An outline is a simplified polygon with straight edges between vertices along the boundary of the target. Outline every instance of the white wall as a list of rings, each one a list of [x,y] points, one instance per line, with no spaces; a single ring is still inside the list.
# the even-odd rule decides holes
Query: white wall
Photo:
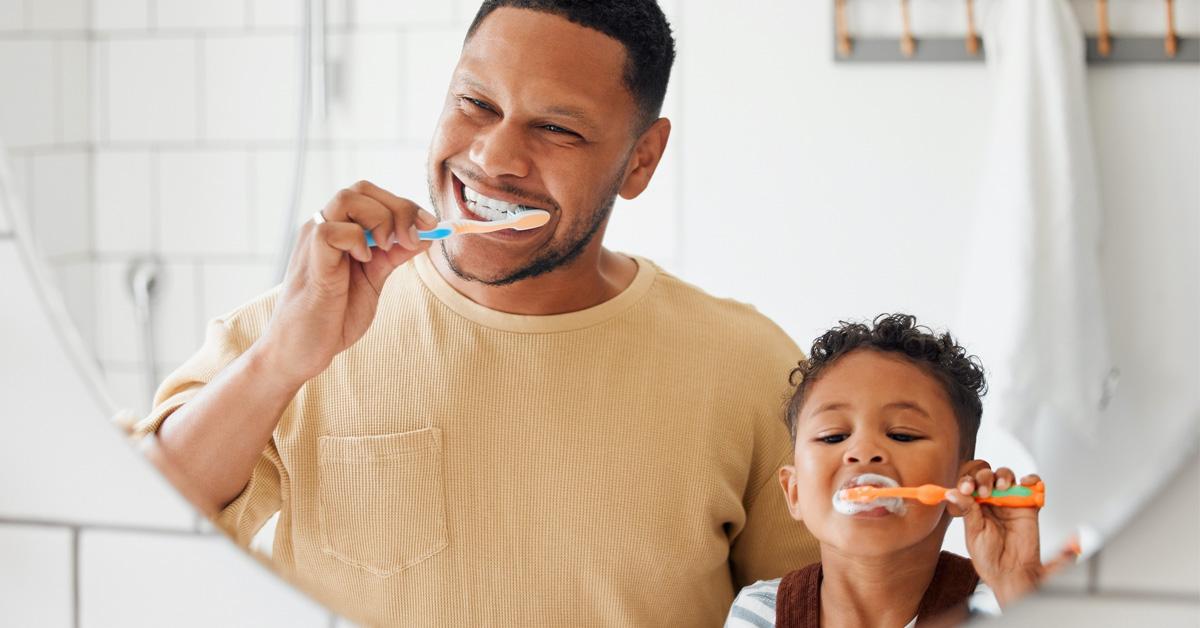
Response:
[[[608,237],[613,248],[642,253],[716,294],[749,301],[775,319],[803,345],[837,319],[905,309],[936,325],[954,328],[965,242],[988,117],[988,83],[983,65],[857,66],[832,62],[830,2],[672,2],[663,3],[678,35],[680,54],[665,109],[676,128],[659,174],[641,199],[619,203]],[[120,405],[141,411],[148,403],[126,275],[131,260],[153,253],[167,261],[158,304],[159,369],[168,371],[198,345],[204,322],[269,286],[289,190],[299,77],[299,0],[0,0],[0,138],[7,142],[35,230],[81,330]],[[1088,73],[1107,221],[1106,282],[1129,408],[1151,414],[1181,414],[1196,406],[1200,365],[1200,257],[1200,73],[1194,65],[1097,68]],[[331,2],[331,41],[339,84],[328,123],[314,131],[302,212],[315,211],[339,188],[364,177],[423,202],[425,150],[462,34],[478,2],[345,0]],[[178,531],[175,535],[93,527],[94,512],[70,509],[84,499],[68,491],[33,531],[14,514],[0,529],[14,547],[32,539],[54,555],[88,545],[83,573],[110,574],[118,545],[149,572],[161,542],[177,543],[182,557],[204,554],[172,507],[148,502],[146,518]],[[961,3],[914,0],[914,24],[924,32],[955,32]],[[1159,2],[1114,3],[1113,27],[1145,32],[1158,21]],[[895,32],[894,2],[854,1],[855,18],[877,33]],[[89,583],[57,559],[43,577],[50,597],[63,595],[62,582]],[[47,429],[102,430],[94,413],[53,414]],[[1198,0],[1178,1],[1181,30],[1200,31]],[[89,470],[98,484],[129,481],[116,462]],[[31,512],[37,503],[4,488],[6,512]],[[189,559],[194,573],[217,576],[231,567]],[[75,622],[99,625],[85,614],[103,605],[84,603]],[[19,452],[30,460],[48,460],[50,454],[35,447]],[[1136,420],[1121,437],[1135,438]]]

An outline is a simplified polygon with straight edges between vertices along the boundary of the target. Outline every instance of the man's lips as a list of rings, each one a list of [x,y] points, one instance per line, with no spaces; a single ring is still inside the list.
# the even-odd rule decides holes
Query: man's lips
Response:
[[[463,219],[485,222],[494,222],[474,212],[468,208],[464,191],[465,183],[454,173],[450,172],[454,201],[460,215]],[[545,226],[525,230],[505,229],[483,234],[471,234],[472,236],[479,237],[493,238],[508,241],[524,240],[529,239],[542,231]],[[482,194],[492,197],[486,193]],[[514,203],[518,201],[508,201]]]

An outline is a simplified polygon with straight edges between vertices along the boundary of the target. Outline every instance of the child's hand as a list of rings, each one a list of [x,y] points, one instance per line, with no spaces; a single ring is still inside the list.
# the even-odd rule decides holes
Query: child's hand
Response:
[[[1036,587],[1049,571],[1040,561],[1038,518],[1037,508],[999,507],[975,502],[971,494],[976,491],[983,497],[991,496],[992,490],[1003,490],[1014,486],[1014,474],[1010,469],[1001,468],[994,472],[986,469],[962,479],[957,487],[947,492],[947,500],[953,505],[952,514],[963,516],[967,548],[975,567],[981,578],[994,592],[1001,606],[1006,606]],[[1021,485],[1032,486],[1041,480],[1035,475],[1028,475],[1021,479]]]

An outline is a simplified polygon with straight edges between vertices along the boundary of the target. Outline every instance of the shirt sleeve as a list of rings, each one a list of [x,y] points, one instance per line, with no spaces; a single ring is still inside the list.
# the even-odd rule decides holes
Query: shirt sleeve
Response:
[[[759,580],[779,578],[789,572],[819,560],[819,545],[803,523],[792,518],[787,510],[786,503],[774,472],[771,472],[750,497],[745,525],[733,542],[731,550],[731,560],[735,586],[741,587]],[[790,463],[790,455],[777,459],[778,463],[774,468]]]
[[[735,599],[723,628],[773,628],[776,623],[776,601],[780,579],[776,579],[768,581],[760,581],[742,589]]]
[[[153,411],[132,427],[132,437],[137,440],[156,434],[165,420],[173,413],[192,399],[222,370],[243,353],[254,340],[239,325],[230,322],[229,318],[218,318],[209,323],[202,348],[165,379],[155,394]],[[241,545],[248,547],[254,535],[281,506],[281,482],[284,470],[273,436],[256,463],[246,487],[235,499],[213,518],[213,522],[229,534]]]

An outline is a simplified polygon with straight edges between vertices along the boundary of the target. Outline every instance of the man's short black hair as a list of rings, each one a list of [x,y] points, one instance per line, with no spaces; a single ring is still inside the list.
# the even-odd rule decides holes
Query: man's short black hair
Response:
[[[948,333],[936,334],[927,327],[917,325],[915,317],[907,314],[882,314],[874,319],[872,326],[843,321],[814,340],[808,358],[800,362],[790,375],[790,383],[796,387],[787,405],[785,420],[794,443],[798,415],[810,388],[830,366],[852,351],[868,349],[898,356],[909,361],[934,377],[946,391],[958,421],[960,436],[960,455],[964,460],[973,457],[976,437],[982,413],[981,399],[987,389],[983,367],[978,358],[967,354]]]
[[[600,32],[622,43],[627,53],[623,80],[634,99],[639,114],[635,130],[640,134],[660,115],[675,55],[675,46],[669,23],[655,0],[486,0],[481,6],[467,32],[466,39],[470,39],[487,15],[499,8],[507,7],[533,10],[560,16],[571,22]]]

